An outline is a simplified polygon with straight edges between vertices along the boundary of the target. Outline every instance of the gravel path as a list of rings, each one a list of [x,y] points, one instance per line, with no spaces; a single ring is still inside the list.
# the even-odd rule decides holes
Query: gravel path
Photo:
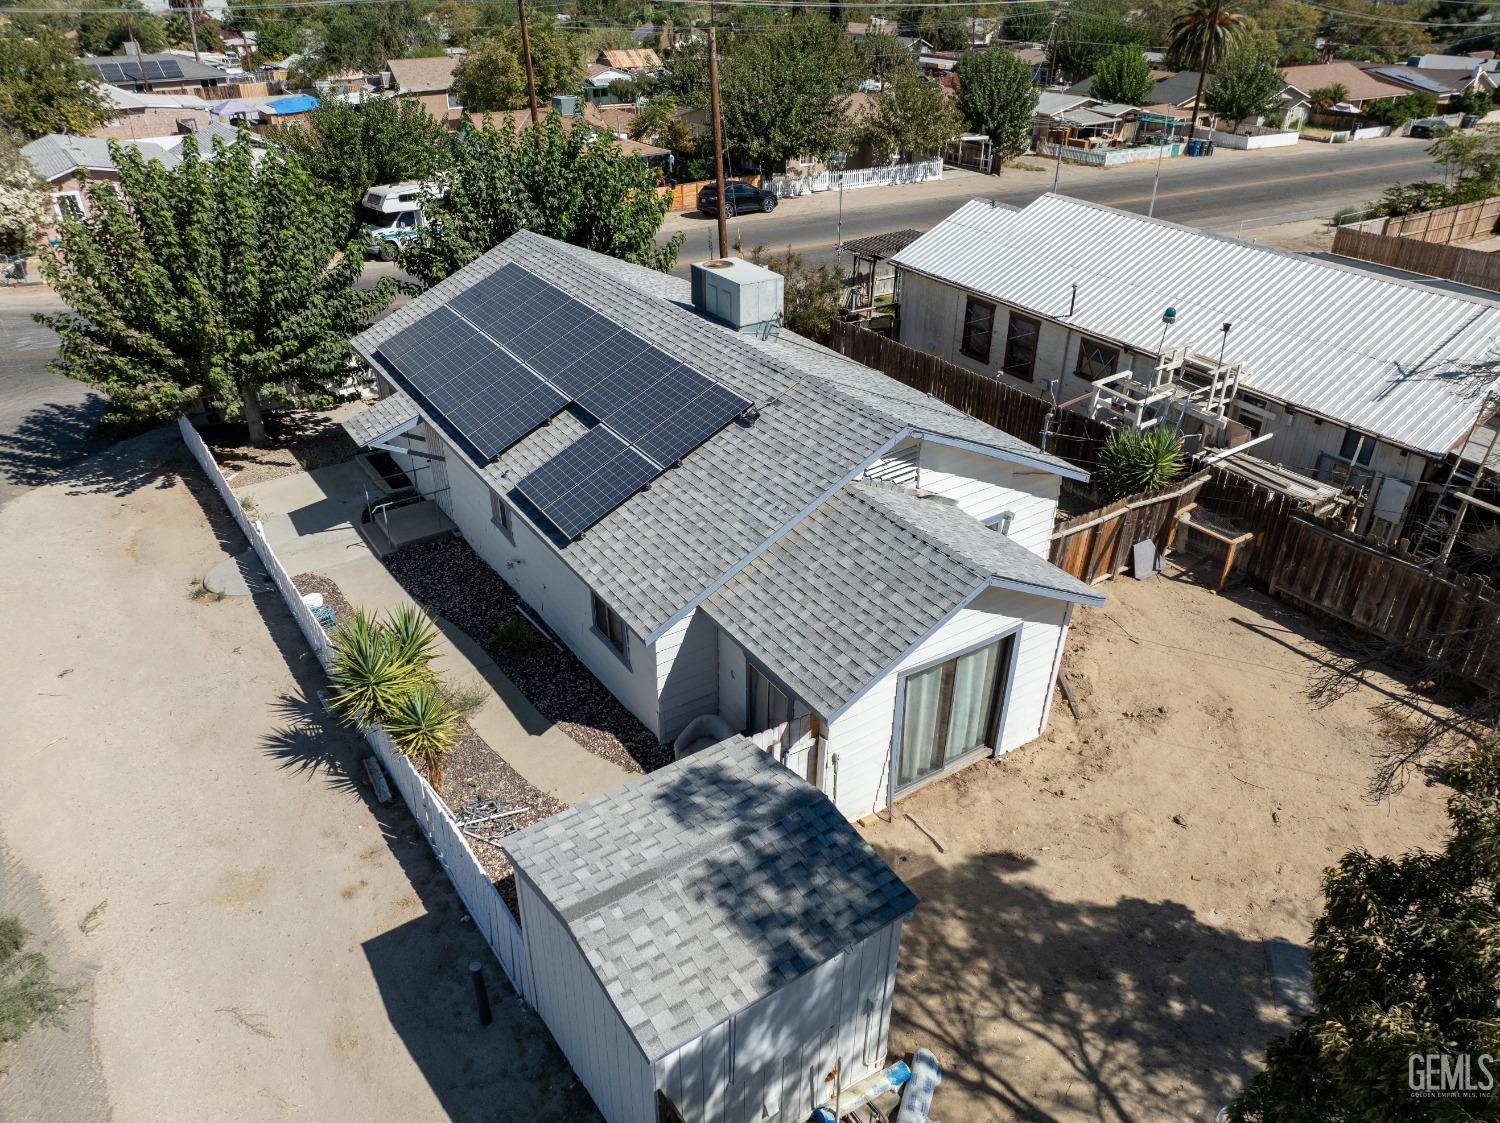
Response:
[[[632,772],[650,772],[672,761],[671,748],[664,748],[650,731],[613,696],[574,655],[539,634],[519,612],[516,592],[459,536],[405,548],[386,559],[388,568],[413,598],[474,638],[546,719],[552,721],[587,750]],[[503,647],[494,639],[497,626],[509,619],[519,620],[530,640],[525,650]]]
[[[274,479],[309,471],[344,461],[356,454],[358,448],[339,424],[323,413],[300,412],[269,415],[266,422],[271,445],[260,447],[248,445],[246,427],[230,423],[202,426],[199,430],[225,475],[237,489]]]

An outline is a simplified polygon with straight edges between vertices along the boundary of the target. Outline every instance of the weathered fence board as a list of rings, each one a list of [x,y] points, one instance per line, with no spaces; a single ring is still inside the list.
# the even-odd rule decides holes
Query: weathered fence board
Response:
[[[1163,553],[1170,545],[1180,512],[1195,501],[1196,494],[1208,478],[1207,472],[1162,491],[1133,496],[1061,523],[1054,529],[1049,561],[1079,579],[1091,584],[1112,578],[1130,566],[1133,546],[1150,539]]]
[[[1500,217],[1500,197],[1499,197],[1407,215],[1386,217],[1381,233],[1385,235],[1432,242],[1449,243],[1493,234]]]
[[[1366,232],[1349,227],[1336,230],[1332,249],[1335,254],[1458,282],[1492,291],[1500,291],[1500,254],[1411,237],[1396,237]]]

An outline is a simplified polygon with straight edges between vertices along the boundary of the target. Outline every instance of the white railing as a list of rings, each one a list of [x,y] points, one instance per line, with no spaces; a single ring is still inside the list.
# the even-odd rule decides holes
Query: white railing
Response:
[[[448,807],[406,757],[397,752],[387,733],[375,726],[364,735],[402,797],[512,985],[525,1002],[535,1005],[523,933],[513,915],[471,848]],[[327,670],[332,650],[325,632],[304,601],[267,539],[259,522],[248,517],[200,435],[185,418],[179,418],[179,430],[187,447],[219,492],[233,517],[246,535],[320,663]]]
[[[843,188],[847,190],[869,187],[898,185],[942,178],[943,162],[939,157],[915,162],[836,172],[821,170],[803,175],[786,175],[772,177],[770,186],[779,197],[790,197]]]
[[[1036,155],[1056,159],[1060,151],[1063,162],[1091,166],[1108,166],[1157,160],[1163,156],[1176,157],[1182,153],[1185,144],[1179,141],[1164,145],[1149,145],[1122,147],[1103,147],[1089,148],[1038,141],[1032,148]]]

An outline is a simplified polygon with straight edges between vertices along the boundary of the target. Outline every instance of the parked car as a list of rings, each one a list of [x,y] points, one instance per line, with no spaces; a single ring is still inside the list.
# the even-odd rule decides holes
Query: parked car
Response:
[[[727,184],[728,198],[725,214],[732,216],[748,211],[760,211],[768,213],[775,209],[778,201],[774,192],[761,189],[747,183],[734,182]],[[697,198],[697,209],[705,216],[716,217],[718,210],[718,193],[716,185],[710,184],[700,189]]]
[[[1419,119],[1410,123],[1407,134],[1410,138],[1427,139],[1441,137],[1451,130],[1446,121],[1441,118]]]

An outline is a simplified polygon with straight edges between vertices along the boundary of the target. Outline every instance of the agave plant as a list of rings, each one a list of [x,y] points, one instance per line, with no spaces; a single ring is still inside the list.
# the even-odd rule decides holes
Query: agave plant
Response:
[[[415,668],[426,670],[437,654],[435,646],[437,631],[426,615],[409,603],[387,616],[386,632],[392,648],[401,660]]]
[[[1098,470],[1093,474],[1092,481],[1106,503],[1142,492],[1153,491],[1166,487],[1181,475],[1185,465],[1179,436],[1163,426],[1145,430],[1118,430],[1110,434],[1100,453]]]
[[[330,637],[334,657],[329,671],[333,689],[329,703],[337,716],[354,725],[384,724],[398,701],[427,679],[428,671],[404,659],[393,642],[389,628],[360,610]]]
[[[454,746],[460,734],[457,715],[432,682],[424,682],[400,697],[382,722],[398,751],[414,761],[436,788],[441,784],[441,758]]]

